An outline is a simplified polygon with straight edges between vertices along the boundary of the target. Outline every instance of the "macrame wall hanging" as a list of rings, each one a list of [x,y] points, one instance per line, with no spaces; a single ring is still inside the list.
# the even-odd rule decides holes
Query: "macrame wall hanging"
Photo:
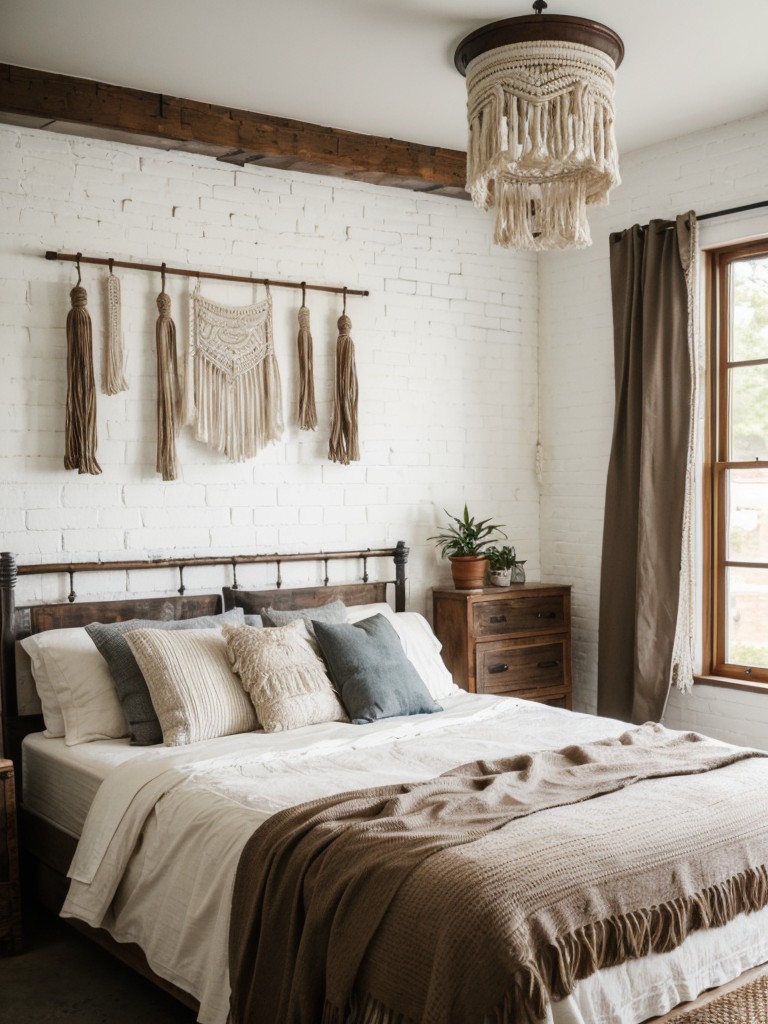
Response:
[[[93,364],[92,324],[87,308],[87,291],[81,284],[80,262],[78,258],[77,265],[78,281],[70,293],[72,307],[68,313],[66,324],[67,354],[67,386],[64,465],[66,469],[77,469],[79,473],[98,475],[102,471],[96,459],[97,436],[96,427],[96,391]]]
[[[226,455],[230,461],[243,461],[256,455],[268,442],[280,440],[283,429],[281,383],[272,337],[272,305],[267,284],[267,299],[247,307],[232,307],[203,298],[197,286],[192,295],[190,333],[185,389],[185,422],[194,424],[196,438]]]
[[[75,262],[79,276],[71,293],[72,308],[67,319],[67,392],[65,452],[65,468],[93,474],[102,473],[96,458],[96,389],[94,381],[92,327],[80,270],[81,261],[110,267],[105,286],[107,319],[104,340],[102,379],[104,393],[111,395],[127,390],[121,304],[121,283],[114,273],[114,266],[162,274],[162,287],[157,299],[156,344],[157,378],[157,471],[165,482],[178,478],[176,439],[183,425],[192,425],[196,438],[235,462],[255,457],[268,442],[280,440],[283,430],[281,380],[273,342],[270,281],[233,274],[219,273],[71,253],[48,251],[45,259]],[[306,290],[343,294],[343,311],[338,323],[332,418],[328,454],[329,460],[345,464],[359,460],[358,421],[358,385],[350,320],[346,313],[347,295],[368,296],[369,291],[283,281],[272,283],[284,288],[301,288],[302,298],[298,314],[298,423],[301,430],[316,430],[318,423],[315,395],[312,339]],[[184,356],[184,379],[182,387],[175,324],[171,317],[171,300],[165,290],[166,273],[199,279],[190,299],[190,340]],[[232,307],[201,297],[199,280],[203,278],[266,285],[267,299],[246,307]]]
[[[176,440],[182,408],[182,394],[179,380],[175,325],[171,317],[171,301],[165,290],[165,270],[163,267],[161,293],[157,296],[158,317],[156,326],[157,382],[157,449],[156,470],[165,482],[177,479]]]
[[[299,330],[297,340],[299,367],[299,386],[298,413],[299,429],[304,430],[315,430],[318,424],[316,409],[314,385],[313,354],[313,343],[310,328],[310,312],[306,305],[306,288],[302,283],[302,304],[298,312]]]
[[[129,389],[124,374],[125,361],[124,356],[124,346],[121,317],[121,301],[120,280],[113,272],[113,260],[109,260],[110,271],[106,281],[107,305],[107,328],[105,338],[105,346],[103,372],[103,392],[108,395],[114,395]]]
[[[338,321],[339,336],[337,341],[333,412],[328,456],[331,461],[345,464],[359,460],[358,425],[358,385],[355,361],[355,346],[350,334],[351,328],[351,320],[346,314],[346,289],[344,289],[343,312]]]

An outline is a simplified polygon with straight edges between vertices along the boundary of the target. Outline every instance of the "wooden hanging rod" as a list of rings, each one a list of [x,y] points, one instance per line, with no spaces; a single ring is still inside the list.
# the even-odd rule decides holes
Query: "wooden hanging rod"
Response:
[[[123,261],[110,258],[85,256],[81,254],[65,253],[50,250],[45,252],[45,259],[53,261],[63,261],[139,270],[194,278],[223,280],[285,288],[300,289],[353,296],[369,296],[369,290],[359,290],[336,286],[315,285],[302,282],[291,282],[240,275],[200,271],[188,268],[174,268],[159,264],[151,264],[132,261]]]

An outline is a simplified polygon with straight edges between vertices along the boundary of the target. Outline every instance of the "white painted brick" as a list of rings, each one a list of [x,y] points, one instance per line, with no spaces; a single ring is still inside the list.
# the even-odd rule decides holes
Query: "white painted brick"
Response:
[[[531,469],[533,445],[516,442],[535,434],[537,381],[537,258],[491,249],[489,219],[466,203],[259,167],[227,168],[207,158],[1,127],[0,149],[0,398],[7,414],[0,417],[0,508],[9,511],[2,543],[30,558],[131,557],[366,546],[408,540],[414,553],[410,569],[412,607],[425,607],[426,591],[445,569],[427,542],[442,504],[458,507],[465,497],[491,500],[505,522],[516,516],[533,565],[537,565],[538,491]],[[156,259],[167,249],[181,265],[371,289],[371,298],[350,300],[360,385],[361,462],[345,467],[327,461],[338,298],[310,293],[320,429],[311,437],[295,429],[297,294],[274,290],[275,342],[284,382],[285,438],[248,463],[232,465],[184,432],[178,442],[181,480],[165,484],[154,472],[154,334],[156,281],[129,270],[121,273],[130,391],[114,398],[97,395],[100,478],[82,478],[62,470],[65,382],[64,320],[73,268],[31,255],[50,247],[112,253],[130,259]],[[86,279],[94,328],[95,371],[100,372],[104,304],[101,271],[90,267]],[[135,593],[176,590],[175,573],[129,573]],[[186,338],[186,284],[172,279],[168,285],[181,345]],[[250,302],[250,289],[237,287],[221,301]],[[34,512],[35,529],[18,530],[20,512]],[[42,164],[37,181],[25,182],[22,169]],[[506,440],[507,457],[483,454],[490,447],[501,450],[499,429]],[[575,301],[584,289],[588,274],[571,292]]]
[[[60,508],[31,510],[26,515],[26,527],[30,530],[61,530],[96,527],[98,520],[98,509],[94,507],[86,509],[64,509]]]

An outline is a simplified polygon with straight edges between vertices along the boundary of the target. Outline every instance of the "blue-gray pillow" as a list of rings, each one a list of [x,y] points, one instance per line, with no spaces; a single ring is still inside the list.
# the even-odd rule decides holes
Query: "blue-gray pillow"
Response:
[[[330,624],[315,620],[313,624],[317,640],[328,665],[330,674],[352,723],[363,724],[384,718],[442,711],[442,707],[435,702],[412,664],[405,655],[401,642],[395,630],[383,615],[377,614],[353,624]]]
[[[346,623],[347,617],[347,609],[343,601],[337,599],[315,607],[300,609],[285,610],[268,607],[260,609],[263,624],[268,627],[276,627],[283,626],[297,619],[302,619],[305,623],[310,636],[314,636],[313,622],[318,621],[335,624]]]
[[[105,624],[93,623],[84,627],[107,664],[129,726],[130,742],[134,745],[150,745],[163,743],[162,731],[152,703],[147,685],[132,651],[123,634],[136,629],[151,628],[166,630],[184,630],[216,627],[226,623],[243,624],[243,612],[240,607],[221,614],[178,620],[163,620],[137,619]]]

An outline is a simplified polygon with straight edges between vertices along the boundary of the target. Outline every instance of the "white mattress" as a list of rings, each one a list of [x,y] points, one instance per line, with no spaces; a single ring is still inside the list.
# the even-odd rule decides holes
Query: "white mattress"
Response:
[[[197,997],[201,1004],[200,1021],[225,1024],[228,999],[226,948],[232,881],[239,853],[252,828],[281,807],[334,791],[432,776],[455,763],[472,759],[478,734],[486,756],[555,746],[621,732],[626,725],[507,699],[461,695],[444,700],[447,714],[385,721],[354,729],[337,723],[268,735],[252,733],[193,745],[197,748],[130,748],[125,740],[59,749],[58,758],[74,757],[80,768],[68,770],[67,779],[77,775],[79,816],[70,814],[70,824],[82,818],[82,808],[104,775],[110,776],[95,801],[87,827],[88,846],[79,848],[69,875],[74,878],[64,913],[107,928],[120,941],[138,941],[155,971]],[[571,997],[552,1005],[546,1024],[636,1024],[768,960],[768,910],[732,920],[727,927],[694,934],[675,951],[603,971],[579,983]],[[45,816],[58,821],[63,814],[43,802]],[[56,788],[67,788],[66,779],[58,776]]]
[[[24,807],[75,837],[80,837],[91,804],[103,780],[112,769],[130,759],[141,756],[145,748],[130,745],[128,739],[103,740],[67,747],[63,738],[48,738],[42,733],[34,733],[24,739],[22,749],[22,792]]]

